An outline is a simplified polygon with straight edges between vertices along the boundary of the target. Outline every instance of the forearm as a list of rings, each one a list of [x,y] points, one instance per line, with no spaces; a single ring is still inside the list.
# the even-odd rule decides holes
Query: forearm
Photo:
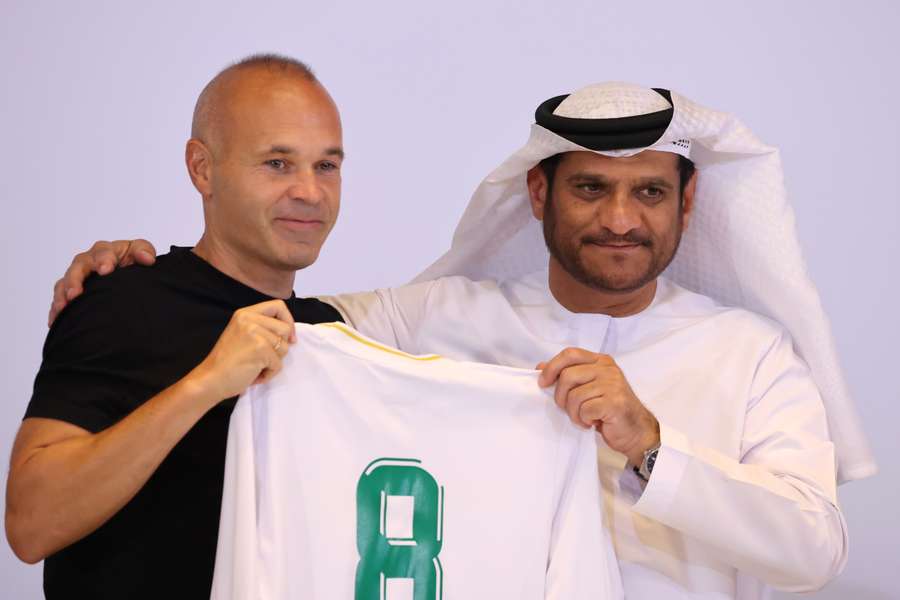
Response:
[[[28,562],[36,562],[78,540],[96,529],[122,508],[138,492],[177,443],[216,401],[189,376],[149,400],[118,423],[97,434],[77,436],[34,448],[11,465],[7,494],[6,526],[10,542],[19,557]]]
[[[694,444],[678,432],[664,428],[662,449],[652,476],[635,510],[714,547],[727,562],[773,586],[786,591],[810,591],[822,586],[839,572],[846,560],[846,526],[830,492],[814,484],[815,476],[805,478],[795,474],[778,472],[759,464],[743,464],[714,450]],[[826,455],[831,445],[821,445],[819,458],[811,451],[807,465],[812,470],[828,471],[834,467]]]

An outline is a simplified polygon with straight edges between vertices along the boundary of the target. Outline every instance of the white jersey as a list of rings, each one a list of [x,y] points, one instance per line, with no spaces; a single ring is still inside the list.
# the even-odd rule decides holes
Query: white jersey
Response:
[[[298,342],[285,357],[283,371],[269,384],[251,387],[238,402],[231,419],[221,519],[212,599],[376,599],[380,600],[471,599],[602,599],[622,597],[619,575],[603,521],[593,435],[572,425],[547,391],[539,390],[536,371],[454,361],[436,356],[413,356],[371,341],[343,324],[297,325]]]
[[[636,395],[660,421],[661,447],[650,481],[645,488],[627,465],[625,457],[600,442],[599,471],[605,503],[605,517],[614,543],[627,598],[639,600],[762,600],[770,596],[765,584],[789,591],[816,590],[839,572],[847,558],[847,528],[837,504],[834,453],[823,404],[805,363],[794,353],[790,338],[780,326],[747,311],[719,305],[660,277],[652,304],[636,315],[618,318],[600,314],[570,312],[556,301],[548,286],[548,272],[544,269],[525,277],[500,283],[453,277],[396,288],[329,299],[357,329],[374,338],[412,353],[435,352],[459,360],[528,367],[549,359],[569,345],[612,355]]]

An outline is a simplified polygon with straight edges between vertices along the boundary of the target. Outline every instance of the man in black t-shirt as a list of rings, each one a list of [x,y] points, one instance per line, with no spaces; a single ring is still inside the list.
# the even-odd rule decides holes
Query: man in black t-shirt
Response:
[[[275,376],[294,336],[294,321],[313,323],[340,320],[337,310],[316,300],[296,298],[292,292],[295,272],[313,263],[338,215],[342,153],[340,118],[331,99],[304,64],[269,55],[252,57],[218,74],[199,95],[185,157],[191,180],[203,198],[205,230],[195,248],[173,248],[152,267],[133,266],[102,279],[93,278],[49,332],[31,400],[14,445],[7,490],[6,525],[12,550],[25,562],[45,560],[44,587],[47,598],[209,598],[221,500],[228,419],[237,395],[250,385]]]

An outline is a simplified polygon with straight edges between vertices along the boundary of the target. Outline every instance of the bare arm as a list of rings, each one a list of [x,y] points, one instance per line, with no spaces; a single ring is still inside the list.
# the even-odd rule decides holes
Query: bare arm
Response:
[[[186,378],[154,397],[114,426],[95,434],[65,422],[50,419],[32,418],[24,420],[14,443],[7,493],[6,529],[10,544],[19,558],[28,563],[35,563],[95,530],[117,512],[136,494],[175,445],[214,403],[203,389]]]
[[[7,487],[5,525],[10,544],[17,556],[26,562],[34,563],[91,533],[121,509],[143,486],[175,445],[205,413],[223,399],[239,394],[252,383],[270,379],[281,368],[281,360],[294,336],[293,318],[282,301],[271,301],[236,311],[214,348],[201,364],[182,379],[149,400],[116,424],[96,434],[62,421],[34,418],[24,420],[14,444]]]

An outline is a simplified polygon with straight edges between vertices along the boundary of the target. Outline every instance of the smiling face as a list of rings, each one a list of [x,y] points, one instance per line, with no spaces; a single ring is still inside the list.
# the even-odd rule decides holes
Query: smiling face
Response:
[[[569,152],[561,155],[550,190],[546,176],[539,166],[529,172],[528,181],[534,215],[543,222],[544,236],[552,259],[567,276],[594,290],[615,293],[627,293],[639,290],[653,282],[672,260],[689,217],[693,192],[693,180],[685,189],[683,206],[678,167],[678,156],[667,152],[645,151],[629,157],[613,158],[590,152]]]
[[[203,140],[192,139],[188,144],[187,159],[192,179],[204,198],[205,234],[201,242],[215,249],[216,254],[229,256],[245,270],[267,270],[292,274],[314,262],[338,215],[341,183],[340,169],[343,157],[341,123],[334,103],[321,85],[304,77],[262,68],[251,68],[238,71],[222,82]]]

